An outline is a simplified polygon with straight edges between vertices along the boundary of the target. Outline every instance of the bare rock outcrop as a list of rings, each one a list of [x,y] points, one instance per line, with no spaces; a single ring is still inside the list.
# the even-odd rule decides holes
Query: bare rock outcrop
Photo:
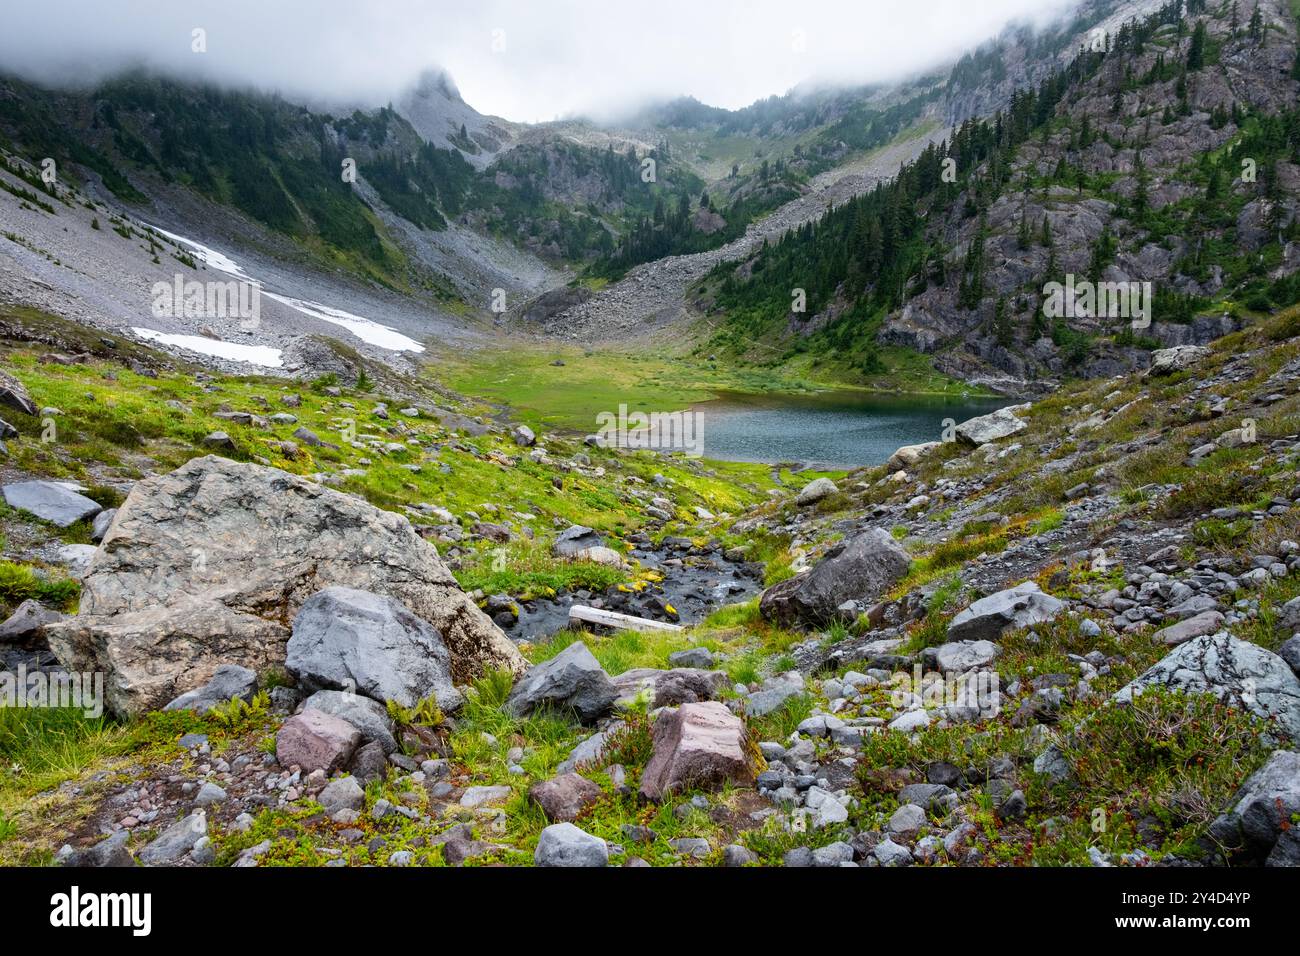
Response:
[[[276,469],[210,456],[192,460],[172,473],[140,482],[125,502],[85,576],[79,615],[47,628],[52,651],[71,671],[105,671],[107,704],[116,713],[136,713],[158,707],[208,681],[222,664],[238,664],[256,671],[284,665],[293,618],[309,597],[330,586],[343,585],[391,597],[438,630],[450,653],[452,678],[464,683],[495,667],[522,674],[526,663],[516,648],[461,590],[433,547],[417,535],[406,518]]]

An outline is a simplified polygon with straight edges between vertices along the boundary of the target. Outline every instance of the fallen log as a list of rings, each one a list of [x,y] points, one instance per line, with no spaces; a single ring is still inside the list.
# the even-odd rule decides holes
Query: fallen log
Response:
[[[612,628],[618,630],[631,630],[645,633],[666,632],[680,632],[685,629],[679,625],[655,621],[610,611],[579,605],[570,608],[569,622],[571,626],[576,623],[591,624]]]

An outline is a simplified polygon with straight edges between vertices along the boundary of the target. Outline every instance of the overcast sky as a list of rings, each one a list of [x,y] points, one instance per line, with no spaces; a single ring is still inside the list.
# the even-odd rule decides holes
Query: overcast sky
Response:
[[[466,100],[479,111],[530,122],[577,114],[607,115],[658,98],[689,94],[711,105],[736,108],[804,82],[866,82],[891,79],[925,69],[991,36],[1012,20],[1044,21],[1075,5],[1075,0],[551,0],[42,0],[6,4],[0,41],[0,66],[56,85],[97,77],[128,64],[142,64],[182,75],[275,89],[288,95],[348,103],[382,103],[394,98],[424,70],[438,65],[451,73]],[[206,31],[206,53],[192,52],[194,29]]]

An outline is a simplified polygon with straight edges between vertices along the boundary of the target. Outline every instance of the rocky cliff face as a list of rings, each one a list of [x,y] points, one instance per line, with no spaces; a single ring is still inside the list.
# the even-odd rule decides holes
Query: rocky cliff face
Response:
[[[471,164],[480,169],[489,165],[514,144],[518,130],[517,125],[496,117],[484,116],[464,101],[450,75],[442,71],[431,71],[424,74],[395,104],[398,111],[428,144],[443,148],[454,148],[460,151]]]
[[[1259,5],[1265,26],[1259,40],[1249,35],[1244,16],[1235,30],[1226,10],[1189,18],[1185,27],[1163,25],[1141,49],[1110,57],[1096,76],[1067,95],[1051,128],[1022,146],[1010,164],[1007,188],[983,206],[973,190],[964,194],[935,221],[930,234],[947,248],[946,279],[920,293],[885,321],[879,340],[938,355],[938,367],[967,379],[984,371],[1021,380],[1056,377],[1071,372],[1103,376],[1145,364],[1141,351],[1113,342],[1097,342],[1087,355],[1071,354],[1062,334],[1040,317],[1044,284],[1071,275],[1105,282],[1150,283],[1162,302],[1139,335],[1165,344],[1205,342],[1238,326],[1233,315],[1171,315],[1172,296],[1192,297],[1206,305],[1249,277],[1234,260],[1273,245],[1277,253],[1261,278],[1276,279],[1300,270],[1300,248],[1290,239],[1300,202],[1300,171],[1293,148],[1277,158],[1272,184],[1243,178],[1240,164],[1251,157],[1234,152],[1232,167],[1220,170],[1222,193],[1211,204],[1218,220],[1202,217],[1208,185],[1200,161],[1241,143],[1261,120],[1288,115],[1300,93],[1291,71],[1296,59],[1296,26],[1285,3],[1266,0]],[[986,296],[974,307],[962,304],[960,284],[964,256],[983,239]],[[1094,337],[1115,333],[1117,317],[1079,314],[1069,317],[1070,330]],[[1197,21],[1205,23],[1212,63],[1185,72]],[[995,329],[1000,298],[1012,331]],[[956,93],[957,116],[977,109]],[[1103,22],[1112,27],[1132,12],[1128,7]],[[1101,243],[1114,243],[1108,255],[1096,257]],[[1023,68],[1008,71],[1028,77],[1037,71]]]

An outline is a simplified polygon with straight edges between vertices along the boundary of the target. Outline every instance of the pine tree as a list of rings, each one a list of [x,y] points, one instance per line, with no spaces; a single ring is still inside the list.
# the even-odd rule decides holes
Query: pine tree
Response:
[[[1042,223],[1040,237],[1040,244],[1045,247],[1051,249],[1054,244],[1054,240],[1049,217],[1045,214]]]
[[[999,297],[995,306],[993,325],[994,335],[998,343],[1004,347],[1010,346],[1013,341],[1013,331],[1008,314],[1006,297]]]
[[[1135,157],[1134,168],[1136,183],[1132,199],[1133,219],[1139,223],[1144,220],[1149,209],[1149,199],[1148,176],[1141,152],[1138,151]]]
[[[985,245],[987,233],[987,222],[982,216],[975,235],[972,240],[965,259],[959,291],[959,307],[967,309],[976,309],[985,296]]]
[[[1250,38],[1257,43],[1262,42],[1264,35],[1264,30],[1262,14],[1258,3],[1256,3],[1249,25],[1248,30]]]
[[[1021,250],[1027,250],[1031,247],[1032,241],[1032,236],[1028,220],[1027,211],[1027,207],[1022,207],[1022,215],[1018,235],[1018,245]]]
[[[1207,31],[1204,20],[1198,20],[1192,36],[1187,59],[1187,70],[1190,72],[1202,69],[1205,65],[1205,60],[1207,36]]]

